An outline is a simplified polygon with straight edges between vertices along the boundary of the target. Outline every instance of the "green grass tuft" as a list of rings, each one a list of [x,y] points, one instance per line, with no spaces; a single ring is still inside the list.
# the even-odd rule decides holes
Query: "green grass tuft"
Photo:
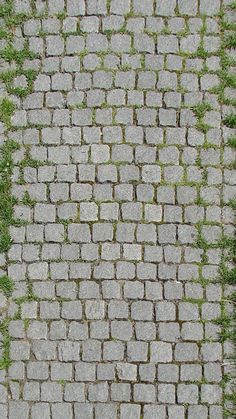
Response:
[[[30,207],[31,208],[33,208],[36,202],[35,200],[32,200],[30,196],[28,191],[25,191],[22,201],[23,204]]]
[[[211,127],[211,126],[205,123],[201,120],[197,122],[196,127],[197,129],[205,134],[208,132]]]
[[[0,232],[0,253],[2,253],[6,251],[10,248],[11,244],[11,238],[8,231],[5,227],[5,225],[2,226],[0,223],[1,234]]]
[[[8,330],[9,320],[10,319],[6,319],[0,323],[0,334],[1,332],[3,338],[2,339],[1,345],[2,349],[2,357],[0,360],[0,369],[8,369],[11,364],[10,353],[10,338]]]
[[[203,119],[207,111],[210,111],[212,108],[210,104],[206,102],[202,102],[204,103],[200,103],[192,108],[193,111],[198,120],[196,126],[196,128],[206,134],[211,127],[203,121]]]
[[[8,128],[10,125],[11,117],[15,109],[15,107],[13,103],[7,98],[3,98],[0,103],[0,121],[3,122]]]
[[[225,48],[236,48],[236,34],[229,34],[231,35],[227,35],[224,41],[224,44]]]
[[[56,16],[59,20],[63,21],[67,16],[67,13],[64,11],[61,12],[56,15]]]
[[[32,167],[37,168],[43,165],[44,163],[32,158],[30,158],[32,157],[28,155],[19,163],[19,167],[21,168],[28,167]]]
[[[206,112],[211,110],[212,108],[210,104],[206,102],[203,102],[193,107],[192,109],[197,118],[203,118]]]
[[[209,55],[209,53],[205,50],[203,46],[199,46],[199,47],[196,52],[197,53],[192,54],[193,56],[193,58],[199,58],[206,59]]]
[[[233,1],[230,5],[229,7],[233,10],[236,10],[236,1]]]
[[[236,75],[232,73],[230,73],[226,71],[222,71],[218,73],[221,78],[223,82],[223,86],[227,87],[231,87],[236,88]],[[228,63],[228,61],[224,64],[229,65],[232,63]]]
[[[7,16],[5,20],[5,23],[8,28],[13,28],[13,30],[16,26],[20,25],[26,21],[29,17],[30,16],[24,13],[19,13],[17,14],[12,14],[11,16]]]
[[[225,268],[222,274],[222,278],[223,282],[228,284],[231,285],[236,285],[236,268],[229,270]]]
[[[12,294],[13,288],[13,283],[11,279],[6,275],[0,277],[0,290],[8,297]]]
[[[11,178],[13,167],[12,152],[18,149],[19,145],[13,141],[9,141],[7,140],[0,149],[1,158],[0,163],[0,253],[8,250],[11,244],[11,240],[8,228],[12,224],[13,220],[13,210],[14,200],[9,192],[11,187]]]
[[[27,45],[21,50],[19,51],[15,49],[12,45],[7,45],[4,49],[0,51],[0,58],[10,62],[15,62],[19,65],[22,65],[25,59],[32,59],[36,57],[36,54],[30,52]]]
[[[12,15],[13,9],[13,0],[7,0],[9,1],[2,3],[4,4],[0,4],[0,18],[6,18],[11,15]]]
[[[0,27],[0,39],[6,39],[8,37],[9,33],[7,30],[2,27]]]
[[[232,128],[236,128],[236,114],[232,113],[230,114],[224,118],[223,123],[228,127]]]
[[[232,199],[231,199],[228,204],[233,210],[236,210],[236,198]]]

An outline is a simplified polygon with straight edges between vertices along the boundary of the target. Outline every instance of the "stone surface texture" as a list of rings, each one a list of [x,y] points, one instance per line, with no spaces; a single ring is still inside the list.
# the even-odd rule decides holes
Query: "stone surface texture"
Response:
[[[0,419],[21,419],[222,419],[222,365],[226,348],[219,340],[220,326],[215,323],[221,312],[222,286],[216,282],[222,252],[218,244],[222,234],[232,234],[232,212],[226,205],[235,192],[235,175],[232,168],[233,156],[226,144],[231,130],[223,125],[224,110],[213,88],[219,84],[219,63],[217,53],[221,40],[219,25],[220,0],[36,0],[33,6],[40,17],[31,17],[24,22],[18,35],[18,46],[25,39],[36,58],[23,61],[23,68],[37,70],[31,94],[21,98],[15,97],[16,110],[12,118],[12,137],[22,145],[14,154],[15,167],[12,179],[12,192],[17,201],[14,207],[15,216],[22,224],[11,227],[12,245],[1,267],[15,282],[9,308],[11,319],[9,325],[11,366],[0,374]],[[211,104],[203,118],[207,128],[204,133],[199,127],[195,107],[203,103]],[[32,1],[17,0],[18,12],[32,13]],[[203,44],[208,55],[200,58],[197,52]],[[26,192],[33,203],[29,206],[23,198]],[[25,82],[23,77],[15,80],[16,86]],[[29,164],[19,165],[27,156]],[[1,304],[6,304],[2,295]]]

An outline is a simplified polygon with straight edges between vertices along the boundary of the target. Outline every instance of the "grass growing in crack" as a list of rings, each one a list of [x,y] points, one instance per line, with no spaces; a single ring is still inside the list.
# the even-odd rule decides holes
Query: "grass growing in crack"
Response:
[[[29,46],[27,40],[24,44],[23,49],[17,50],[14,46],[13,42],[16,30],[24,22],[32,17],[23,13],[15,13],[14,8],[14,0],[2,0],[0,6],[0,17],[1,21],[0,38],[4,40],[0,49],[0,59],[7,63],[13,63],[12,69],[4,71],[4,67],[9,68],[3,65],[0,75],[0,79],[5,85],[5,89],[8,94],[12,94],[23,97],[32,91],[33,83],[36,76],[36,72],[32,70],[27,70],[23,68],[24,61],[36,58],[38,56],[29,50]],[[13,152],[20,148],[17,143],[8,139],[7,131],[11,126],[11,117],[15,109],[14,105],[9,99],[4,97],[0,101],[0,120],[4,126],[4,141],[0,148],[0,253],[8,251],[11,244],[11,238],[9,232],[10,225],[17,224],[13,217],[13,207],[16,201],[11,195],[11,179],[13,171]],[[2,357],[0,360],[0,369],[6,369],[11,365],[10,354],[10,338],[8,330],[8,326],[11,319],[7,313],[6,318],[0,324],[1,344]],[[13,289],[13,284],[6,274],[0,277],[0,289],[8,298],[11,294]],[[18,76],[25,76],[27,80],[27,88],[14,87],[14,78]],[[33,0],[30,5],[35,9]]]
[[[230,338],[231,340],[232,336],[234,340],[236,339],[236,335],[234,329],[233,331],[231,317],[226,313],[224,309],[223,309],[220,317],[214,321],[214,323],[221,326],[221,331],[219,334],[220,342],[222,343],[229,339]],[[233,337],[232,335],[233,332]]]
[[[225,81],[223,82],[225,87],[229,87],[236,88],[236,78],[235,74],[223,71],[218,73],[220,77]]]
[[[236,293],[234,292],[221,301],[221,316],[214,322],[222,327],[219,336],[220,343],[229,342],[233,343],[234,349],[233,355],[227,355],[228,363],[235,364],[236,354],[235,355],[236,335],[236,313],[235,309],[236,299]],[[236,282],[236,267],[230,267],[229,263],[235,264],[236,258],[236,236],[232,237],[223,237],[222,242],[222,249],[226,249],[227,253],[226,257],[222,251],[222,260],[219,269],[220,280],[224,290],[227,285],[235,286]],[[234,411],[235,413],[236,399],[236,394],[234,390],[234,376],[231,374],[224,374],[220,384],[223,391],[223,399],[224,417],[232,418]],[[231,113],[223,121],[225,125],[231,128],[236,128],[236,114]],[[227,145],[228,145],[235,149],[236,147],[236,136],[232,136],[228,141]],[[236,198],[231,200],[228,204],[235,212],[236,209]],[[222,64],[224,68],[225,73],[230,66],[225,59]],[[230,304],[233,308],[232,312],[228,313],[226,309],[226,302]],[[222,86],[225,87],[225,79],[222,79]],[[227,402],[231,402],[229,406],[227,406]],[[236,7],[236,1],[235,3],[235,9]]]
[[[4,275],[0,277],[0,289],[5,295],[5,296],[9,297],[12,293],[13,289],[13,284],[12,280],[6,275]]]
[[[44,165],[45,163],[42,162],[32,158],[32,157],[28,155],[19,163],[19,167],[21,168],[30,167],[37,168]]]
[[[231,147],[236,148],[236,135],[233,136],[228,139],[227,145],[229,145]]]
[[[224,43],[225,48],[236,48],[236,34],[230,34],[225,38]]]
[[[1,347],[3,354],[1,359],[0,360],[0,369],[8,369],[11,364],[10,353],[10,338],[8,330],[9,321],[11,321],[9,319],[5,319],[4,321],[0,323],[0,333],[2,334],[3,338],[1,343]]]
[[[24,325],[24,329],[26,332],[29,327],[30,323],[30,319],[24,319],[23,321]]]
[[[193,107],[192,109],[197,118],[203,118],[206,112],[211,110],[212,108],[210,104],[206,102],[203,102]]]
[[[231,199],[229,203],[229,205],[232,209],[236,211],[236,198],[232,199]]]
[[[36,202],[35,200],[31,199],[31,198],[28,191],[25,191],[22,201],[23,204],[30,207],[31,208],[33,208]]]
[[[210,111],[212,108],[210,104],[206,102],[204,102],[192,107],[192,109],[193,111],[198,120],[196,126],[196,128],[204,133],[208,133],[207,132],[211,127],[203,121],[203,119],[207,111]]]
[[[63,21],[67,16],[67,15],[66,11],[64,11],[59,13],[55,16],[60,20]]]
[[[195,125],[197,129],[205,134],[208,132],[211,127],[211,126],[205,123],[201,120],[202,121],[198,121],[196,125]]]
[[[208,58],[210,54],[206,51],[202,45],[200,45],[195,53],[191,54],[191,58],[200,58],[204,59]]]
[[[11,15],[12,15],[13,9],[13,1],[11,0],[7,0],[9,1],[2,3],[4,4],[0,4],[0,18],[6,18]]]
[[[11,117],[14,111],[15,107],[13,103],[7,98],[3,98],[0,103],[0,121],[3,122],[8,128],[10,125]]]
[[[33,83],[37,75],[37,72],[33,70],[22,70],[17,69],[13,70],[9,70],[5,71],[0,74],[0,78],[4,83],[8,94],[13,94],[20,97],[24,97],[28,94],[32,92],[33,88]],[[15,87],[13,86],[14,78],[21,75],[23,75],[26,77],[28,86],[25,88],[19,87]]]
[[[232,113],[230,114],[224,118],[223,123],[228,127],[232,128],[236,128],[236,114]]]
[[[13,211],[14,199],[9,192],[11,187],[11,177],[13,169],[13,165],[12,152],[19,148],[19,145],[13,141],[6,141],[0,149],[1,156],[0,165],[0,253],[8,250],[10,246],[11,242],[9,231],[9,227],[13,222]]]
[[[29,49],[27,43],[25,43],[25,45],[23,49],[19,51],[14,48],[11,44],[7,45],[4,49],[0,51],[0,58],[10,62],[15,62],[19,65],[22,65],[25,59],[32,59],[36,57],[36,54],[32,53]]]
[[[5,25],[9,28],[13,28],[13,30],[16,26],[20,25],[26,21],[29,17],[27,14],[23,13],[19,13],[11,16],[7,16],[5,20]]]
[[[0,28],[0,39],[6,39],[7,38],[9,34],[7,30],[3,28]]]
[[[223,261],[222,263],[219,270],[220,277],[223,283],[231,285],[235,285],[236,283],[236,269],[235,267],[231,269],[227,268],[227,267]]]

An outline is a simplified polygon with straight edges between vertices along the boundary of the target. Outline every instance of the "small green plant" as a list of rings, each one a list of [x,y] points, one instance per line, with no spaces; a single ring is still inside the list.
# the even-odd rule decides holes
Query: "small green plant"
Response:
[[[235,136],[229,138],[227,144],[228,145],[233,148],[236,148],[236,135],[233,135]]]
[[[222,71],[218,73],[223,80],[223,86],[228,87],[236,88],[236,78],[235,74],[224,71]],[[230,63],[229,64],[230,66]]]
[[[230,316],[226,314],[224,310],[223,311],[223,312],[219,318],[214,321],[214,323],[219,325],[221,326],[221,330],[219,334],[220,340],[222,343],[229,339],[230,338],[231,340],[232,334],[233,331],[234,335],[234,341],[235,339],[235,333],[232,328],[232,320]]]
[[[67,13],[64,11],[61,12],[57,14],[57,18],[62,21],[63,20],[67,17]]]
[[[36,202],[35,200],[32,200],[30,196],[28,191],[25,191],[22,201],[23,204],[32,208],[33,208]]]
[[[233,210],[236,210],[236,198],[232,199],[231,199],[228,204]]]
[[[32,92],[33,88],[33,82],[35,79],[37,75],[36,71],[35,71],[31,69],[23,70],[15,69],[13,70],[8,70],[0,72],[0,79],[4,82],[7,93],[16,95],[20,97],[24,97],[28,94]],[[14,78],[18,76],[22,76],[23,74],[27,80],[27,87],[24,88],[20,87],[15,87],[14,84]]]
[[[13,0],[8,0],[8,1],[1,4],[0,5],[0,18],[5,18],[10,15],[12,15],[13,7]]]
[[[210,104],[206,102],[203,102],[193,107],[192,109],[197,118],[203,118],[206,112],[211,110],[212,108]]]
[[[236,48],[236,36],[234,33],[232,34],[227,35],[224,41],[224,44],[225,48]]]
[[[236,128],[236,114],[233,113],[229,114],[229,115],[225,117],[223,121],[226,126],[232,128]]]
[[[11,242],[9,231],[9,227],[13,221],[13,210],[14,200],[9,192],[11,185],[11,178],[13,167],[12,152],[17,149],[18,149],[19,145],[13,141],[6,141],[0,149],[1,156],[0,165],[0,253],[8,250],[10,246]]]
[[[21,50],[19,51],[14,48],[11,44],[9,44],[2,50],[0,50],[0,58],[10,62],[15,62],[19,65],[22,65],[25,59],[32,59],[36,57],[36,55],[30,51],[27,44],[25,44],[25,47]]]
[[[11,117],[14,111],[15,107],[13,103],[7,98],[3,98],[0,103],[0,121],[3,122],[8,128],[11,124]]]
[[[38,168],[38,167],[43,165],[43,163],[35,159],[33,159],[27,152],[27,154],[23,160],[19,163],[19,167],[22,168],[27,167],[31,167]]]
[[[10,353],[10,338],[8,330],[9,319],[5,319],[0,325],[0,331],[3,337],[2,344],[1,343],[2,349],[2,357],[0,360],[0,369],[8,369],[11,364]]]
[[[0,277],[0,290],[8,297],[12,294],[13,288],[13,283],[11,279],[6,275],[4,275]]]
[[[60,379],[62,380],[58,380],[58,383],[62,385],[65,385],[66,384],[66,380]]]
[[[12,27],[13,31],[15,27],[19,25],[20,25],[27,20],[29,16],[27,14],[23,13],[17,13],[19,14],[15,14],[6,17],[5,22],[6,25],[10,30]]]
[[[27,330],[28,329],[30,324],[30,320],[28,319],[24,319],[23,323],[24,321],[24,328],[26,332]]]
[[[197,129],[205,134],[208,132],[211,127],[211,126],[205,123],[201,120],[202,121],[198,121],[196,125],[196,127]]]
[[[194,304],[196,304],[200,306],[201,306],[207,301],[204,298],[200,299],[189,298],[187,297],[183,297],[182,301],[187,302]]]
[[[211,127],[207,124],[205,123],[203,119],[207,111],[210,111],[212,108],[210,104],[206,102],[202,102],[204,103],[200,103],[192,108],[193,111],[198,120],[196,126],[196,128],[204,133],[208,133],[207,132]]]
[[[205,50],[203,46],[202,45],[197,49],[196,53],[193,54],[193,58],[199,58],[206,59],[209,55],[209,53]]]
[[[110,13],[111,1],[112,0],[106,0],[106,2],[108,13]]]
[[[234,268],[230,269],[226,267],[225,263],[222,263],[219,271],[222,282],[225,283],[232,285],[235,285],[236,283],[236,268]]]
[[[128,71],[132,69],[132,67],[128,64],[124,64],[126,65],[123,65],[119,68],[123,71]]]
[[[8,32],[5,28],[0,28],[0,39],[3,39],[7,38],[9,33]]]

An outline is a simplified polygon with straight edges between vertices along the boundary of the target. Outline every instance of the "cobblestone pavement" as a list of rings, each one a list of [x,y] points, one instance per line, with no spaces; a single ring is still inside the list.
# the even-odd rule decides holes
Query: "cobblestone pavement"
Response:
[[[8,125],[7,136],[21,146],[16,150],[12,145],[13,168],[11,178],[15,223],[10,223],[11,244],[0,256],[2,278],[12,280],[14,285],[12,295],[6,290],[0,294],[2,325],[2,367],[10,367],[0,371],[0,419],[223,419],[223,359],[230,352],[231,344],[219,339],[220,325],[215,321],[222,313],[222,302],[230,287],[223,288],[217,277],[223,251],[220,244],[222,235],[232,235],[233,225],[232,210],[227,204],[236,194],[233,150],[226,143],[233,133],[232,124],[223,120],[232,110],[233,89],[227,84],[224,92],[229,102],[221,102],[221,87],[222,6],[226,6],[227,19],[233,20],[228,0],[15,0],[14,23],[8,21],[10,11],[0,13],[3,30],[6,20],[15,55],[13,60],[2,53],[1,70],[8,76],[2,77],[0,90],[14,102],[14,109],[3,122]],[[0,47],[11,54],[3,35]],[[5,138],[5,127],[1,124],[1,139]]]

